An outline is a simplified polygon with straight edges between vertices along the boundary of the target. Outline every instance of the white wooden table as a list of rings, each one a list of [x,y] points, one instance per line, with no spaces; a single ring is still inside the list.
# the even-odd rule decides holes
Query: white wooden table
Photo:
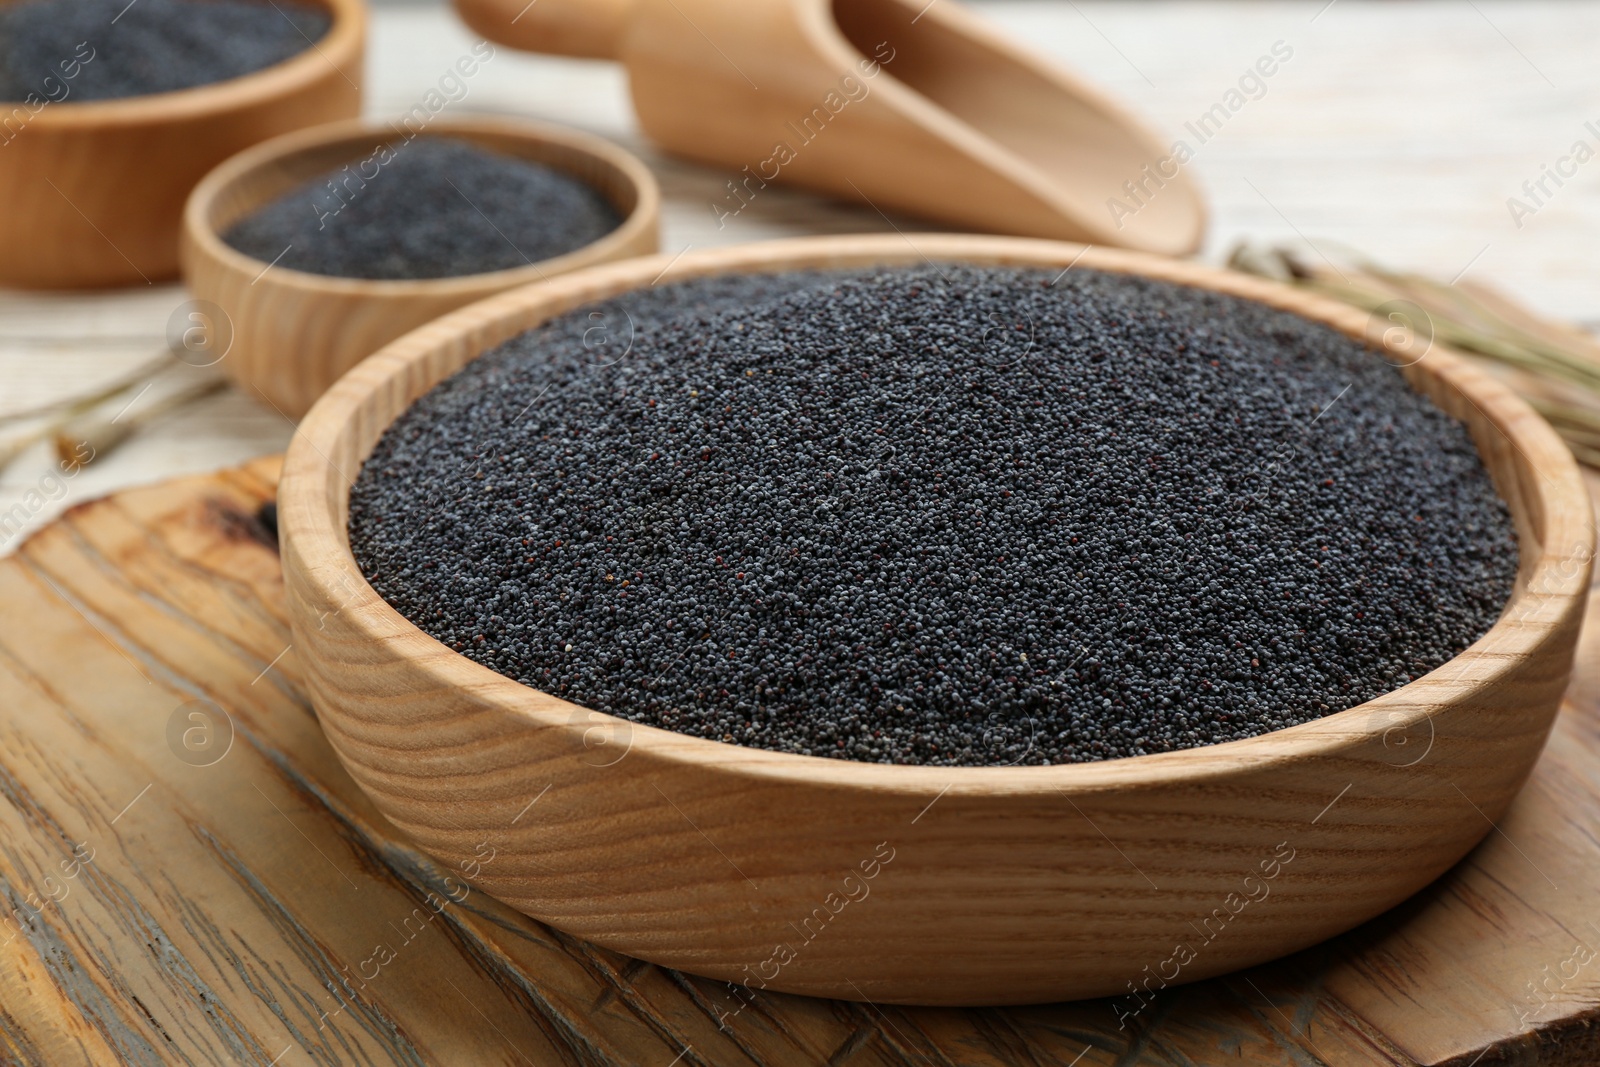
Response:
[[[1600,159],[1590,159],[1536,202],[1522,189],[1582,142],[1600,154],[1600,77],[1593,50],[1600,33],[1600,4],[1451,0],[1440,2],[1193,3],[989,0],[979,7],[1005,27],[1121,97],[1169,137],[1189,139],[1213,215],[1204,257],[1219,261],[1239,238],[1309,242],[1327,252],[1346,244],[1388,262],[1452,278],[1467,272],[1496,284],[1541,312],[1594,323],[1600,316]],[[454,110],[528,115],[588,129],[624,143],[657,170],[666,194],[663,248],[669,252],[787,235],[887,229],[881,216],[800,193],[768,192],[720,230],[710,207],[731,175],[664,157],[641,139],[632,118],[623,73],[613,65],[521,55],[501,48]],[[161,351],[167,317],[184,297],[176,285],[103,294],[44,296],[0,290],[0,412],[18,409],[117,375]],[[283,417],[233,390],[170,417],[67,483],[63,493],[41,480],[52,460],[41,446],[0,475],[0,514],[25,501],[34,527],[69,505],[120,486],[228,465],[286,447],[294,429]],[[406,111],[474,41],[444,5],[378,7],[368,62],[368,111],[381,118]],[[1204,145],[1184,129],[1237,85],[1241,74],[1280,40],[1294,54]],[[1537,210],[1516,220],[1507,204],[1513,195]],[[0,535],[0,554],[12,550],[20,537]]]

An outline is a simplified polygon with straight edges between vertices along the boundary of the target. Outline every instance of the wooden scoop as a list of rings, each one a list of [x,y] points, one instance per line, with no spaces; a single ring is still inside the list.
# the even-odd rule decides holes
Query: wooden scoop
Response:
[[[973,229],[1119,246],[1176,255],[1195,251],[1205,228],[1205,210],[1197,190],[1163,144],[1117,105],[1060,69],[1018,47],[950,0],[532,0],[453,0],[464,21],[485,37],[512,47],[579,57],[618,59],[627,66],[639,121],[649,135],[674,153],[736,170],[722,197],[707,208],[725,227],[773,181],[791,181],[886,210],[894,209]]]

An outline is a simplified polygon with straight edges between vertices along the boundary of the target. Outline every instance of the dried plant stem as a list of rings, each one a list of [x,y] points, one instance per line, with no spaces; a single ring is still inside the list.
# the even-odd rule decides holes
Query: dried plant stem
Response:
[[[0,473],[6,469],[22,455],[40,442],[54,439],[66,425],[103,404],[124,394],[141,382],[158,378],[174,364],[170,354],[164,354],[134,368],[105,384],[84,392],[0,415],[0,426],[38,420],[37,424],[12,434],[0,442]]]
[[[91,454],[98,458],[114,450],[137,432],[178,409],[226,388],[227,380],[217,377],[194,383],[160,398],[148,407],[132,415],[119,414],[110,417],[98,412],[60,422],[53,435],[56,453],[63,462],[70,461],[86,443],[91,449]]]
[[[16,411],[0,413],[0,423],[11,423],[40,418],[54,414],[79,414],[126,392],[138,384],[156,377],[174,364],[170,354],[164,354],[136,366],[108,383],[81,394],[74,394]]]

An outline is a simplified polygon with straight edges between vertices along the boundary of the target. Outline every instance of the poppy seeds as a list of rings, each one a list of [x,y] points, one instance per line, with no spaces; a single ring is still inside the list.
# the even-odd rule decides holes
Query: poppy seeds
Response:
[[[109,100],[176,91],[233,79],[270,67],[312,47],[331,27],[331,16],[317,5],[291,0],[113,0],[26,0],[0,5],[0,100],[20,101],[35,93],[40,100],[58,102]]]
[[[883,763],[982,766],[1090,761],[1190,748],[1262,734],[1350,708],[1411,681],[1459,654],[1497,620],[1519,565],[1514,529],[1465,428],[1411,389],[1378,354],[1324,326],[1256,303],[1174,284],[1087,270],[941,267],[720,277],[646,289],[564,315],[483,355],[420,399],[385,432],[353,486],[349,527],[355,558],[380,595],[434,638],[495,671],[588,708],[695,736],[772,750]]]
[[[458,139],[426,136],[377,148],[365,161],[326,173],[247,215],[222,236],[229,245],[262,261],[317,274],[369,279],[429,279],[515,268],[573,251],[601,238],[622,223],[617,212],[596,189],[551,167],[477,147]]]

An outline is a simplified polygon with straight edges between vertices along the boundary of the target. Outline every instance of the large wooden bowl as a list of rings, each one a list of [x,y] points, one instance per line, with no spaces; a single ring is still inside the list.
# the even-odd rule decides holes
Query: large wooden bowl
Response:
[[[26,106],[0,101],[0,285],[44,289],[87,288],[149,283],[178,275],[178,234],[186,196],[210,169],[246,147],[290,131],[357,115],[360,110],[367,14],[364,0],[312,0],[332,13],[332,26],[322,39],[286,61],[242,77],[180,91],[104,101],[48,103],[32,115]]]
[[[271,265],[232,248],[219,236],[240,218],[318,175],[367,158],[381,145],[401,145],[409,132],[386,124],[340,123],[284,136],[241,153],[212,172],[192,192],[184,216],[183,259],[185,280],[195,296],[219,306],[230,321],[232,344],[221,364],[240,384],[266,398],[285,414],[296,418],[349,369],[388,342],[445,313],[497,293],[593,265],[649,254],[659,249],[660,189],[653,175],[638,158],[606,140],[577,131],[529,121],[463,117],[434,122],[419,136],[456,138],[565,171],[601,191],[624,220],[618,228],[594,242],[566,254],[507,270],[426,280],[371,280],[326,276]]]
[[[872,1001],[980,1005],[1124,994],[1121,1010],[1135,1012],[1154,989],[1269,960],[1350,928],[1405,899],[1461,858],[1503,812],[1538,757],[1568,678],[1595,538],[1588,498],[1574,462],[1551,430],[1501,384],[1438,348],[1404,369],[1406,380],[1468,426],[1517,525],[1522,563],[1514,594],[1493,629],[1439,670],[1363,705],[1301,726],[1211,747],[1093,764],[956,769],[852,763],[736,747],[629,723],[583,709],[503,677],[429,638],[374,594],[353,560],[346,533],[348,486],[384,429],[421,394],[483,351],[573,307],[651,283],[668,265],[658,257],[594,270],[502,295],[448,316],[392,344],[342,379],[309,414],[290,449],[279,493],[283,556],[297,654],[326,733],[353,777],[388,817],[459,877],[560,929],[646,960],[757,987]],[[664,280],[714,273],[953,260],[1126,271],[1251,298],[1365,337],[1366,315],[1261,280],[1137,254],[991,236],[805,238],[683,256]]]

